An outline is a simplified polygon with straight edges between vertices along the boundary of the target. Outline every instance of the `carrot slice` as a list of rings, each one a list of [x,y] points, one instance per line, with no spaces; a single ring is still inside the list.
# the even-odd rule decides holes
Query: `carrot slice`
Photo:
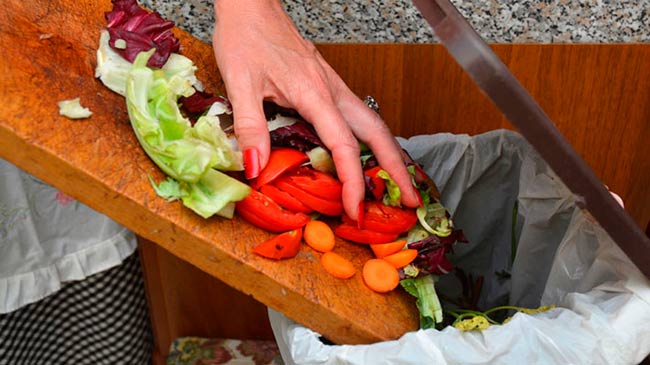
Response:
[[[418,255],[418,251],[414,249],[405,249],[393,254],[384,257],[382,258],[393,266],[398,269],[403,267],[411,263]]]
[[[315,250],[321,252],[329,252],[334,248],[335,242],[335,237],[333,232],[329,225],[321,221],[313,220],[308,222],[304,228],[303,238],[307,244]]]
[[[377,258],[382,258],[393,254],[398,252],[403,249],[406,244],[406,240],[399,240],[391,242],[382,244],[371,244],[370,246],[372,250]]]
[[[351,262],[343,257],[335,253],[330,251],[323,254],[320,261],[323,267],[327,272],[335,277],[342,279],[348,279],[355,275],[356,270]]]
[[[380,293],[386,293],[396,288],[399,284],[399,275],[397,269],[383,259],[369,259],[364,265],[362,271],[362,276],[365,283],[371,290]]]

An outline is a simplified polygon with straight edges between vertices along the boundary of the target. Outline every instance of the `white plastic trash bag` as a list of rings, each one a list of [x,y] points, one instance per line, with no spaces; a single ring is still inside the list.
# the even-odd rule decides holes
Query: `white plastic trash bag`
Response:
[[[463,230],[470,243],[455,245],[454,264],[466,272],[484,275],[485,280],[479,306],[485,309],[504,304],[533,308],[543,305],[556,305],[555,309],[533,315],[518,313],[505,325],[494,325],[483,331],[463,332],[449,326],[441,331],[431,329],[407,333],[397,340],[365,345],[324,345],[319,334],[292,321],[275,311],[269,309],[269,317],[284,360],[288,364],[595,364],[638,364],[650,353],[650,283],[605,232],[590,216],[576,207],[574,197],[524,139],[519,134],[508,131],[494,131],[477,136],[440,134],[400,140],[403,146],[436,182],[442,195],[442,202],[453,215],[455,226]],[[436,283],[437,292],[453,295],[461,287],[449,274]],[[516,257],[511,259],[513,216],[517,242]],[[504,270],[511,272],[511,279],[504,280],[493,273]],[[512,215],[516,201],[518,205],[517,215]]]

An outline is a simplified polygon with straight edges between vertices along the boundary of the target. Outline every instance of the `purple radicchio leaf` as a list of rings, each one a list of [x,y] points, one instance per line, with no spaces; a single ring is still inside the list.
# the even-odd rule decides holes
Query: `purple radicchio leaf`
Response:
[[[174,26],[174,22],[164,20],[160,15],[154,12],[149,12],[138,6],[136,0],[112,0],[113,10],[104,14],[108,22],[107,26],[110,36],[109,45],[119,54],[130,62],[134,61],[136,56],[141,52],[156,48],[155,54],[148,61],[147,66],[159,68],[165,64],[171,53],[176,52],[180,49],[180,41],[176,38],[171,30]],[[126,48],[115,48],[115,42],[120,39],[126,42]]]
[[[363,168],[364,170],[368,170],[377,166],[379,166],[379,163],[375,155],[373,153],[372,155],[365,159],[364,163],[363,164]]]
[[[451,301],[461,308],[464,308],[472,310],[479,310],[478,305],[485,278],[482,274],[475,277],[472,273],[467,273],[459,267],[455,269],[455,274],[462,286],[462,295],[457,299]]]
[[[446,254],[452,251],[454,244],[458,242],[468,242],[461,230],[455,230],[448,236],[444,237],[440,237],[436,235],[432,235],[419,241],[413,242],[408,244],[408,249],[417,249],[418,255],[412,263],[420,271],[418,276],[430,274],[443,275],[453,270],[454,268],[450,261],[446,258]]]
[[[215,102],[219,102],[225,104],[225,105],[229,111],[233,111],[231,105],[228,99],[222,96],[215,96],[207,92],[197,91],[189,97],[183,97],[179,98],[179,102],[186,113],[194,115],[197,114],[201,114],[207,111]]]
[[[412,263],[419,271],[418,276],[422,276],[430,274],[443,275],[455,269],[445,256],[448,250],[445,245],[438,245],[436,246],[432,246],[418,251],[418,255]]]
[[[373,197],[373,192],[377,187],[375,183],[371,177],[367,175],[363,174],[364,179],[365,191],[364,195],[367,199],[371,197]]]
[[[296,123],[278,128],[270,132],[271,145],[275,147],[290,147],[305,152],[310,150],[318,146],[326,148],[311,126],[303,122],[296,122]]]

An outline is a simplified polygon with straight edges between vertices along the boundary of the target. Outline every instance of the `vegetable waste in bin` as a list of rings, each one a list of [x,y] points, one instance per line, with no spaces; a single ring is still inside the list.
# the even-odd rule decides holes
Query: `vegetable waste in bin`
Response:
[[[475,137],[450,135],[420,136],[402,142],[404,147],[431,175],[441,190],[443,205],[453,212],[453,222],[465,231],[470,243],[455,248],[456,280],[448,275],[440,277],[436,287],[446,297],[445,313],[455,319],[452,327],[408,333],[397,340],[368,345],[350,346],[325,345],[315,333],[270,310],[271,322],[284,357],[289,363],[312,364],[408,364],[443,363],[448,364],[534,363],[638,363],[650,352],[650,333],[643,324],[650,318],[650,263],[648,253],[650,242],[568,143],[538,105],[448,0],[415,0],[416,4],[449,52],[472,78],[528,140],[513,132],[497,131]]]
[[[523,137],[515,132],[500,130],[476,136],[443,134],[415,137],[401,141],[402,145],[435,181],[440,189],[443,203],[450,211],[457,228],[461,226],[470,243],[456,245],[451,261],[469,277],[483,277],[483,289],[476,305],[480,308],[495,308],[505,306],[503,311],[490,313],[488,317],[496,319],[499,315],[512,316],[505,325],[492,325],[480,331],[463,331],[452,326],[440,330],[430,329],[407,333],[398,340],[366,345],[326,345],[319,334],[288,319],[278,312],[270,311],[271,322],[285,362],[301,364],[428,364],[562,363],[606,363],[631,364],[640,362],[650,351],[650,332],[646,329],[650,316],[650,283],[593,218],[576,204],[577,198],[566,187]],[[461,284],[455,275],[443,275],[435,285],[439,295],[454,298],[462,297]],[[549,309],[532,315],[506,310],[513,307],[536,308],[541,306]],[[453,305],[442,303],[445,310],[454,309]]]

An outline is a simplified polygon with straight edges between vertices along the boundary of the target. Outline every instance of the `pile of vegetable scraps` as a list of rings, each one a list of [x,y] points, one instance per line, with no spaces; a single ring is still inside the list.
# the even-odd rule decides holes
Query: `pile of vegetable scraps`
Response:
[[[220,118],[232,112],[228,99],[206,93],[195,74],[196,68],[192,61],[178,53],[180,44],[171,31],[173,23],[139,7],[134,0],[113,0],[113,9],[105,14],[108,23],[99,40],[96,75],[110,89],[124,96],[133,130],[144,151],[168,177],[162,182],[151,181],[157,194],[169,200],[180,200],[187,207],[206,219],[214,215],[232,219],[234,213],[258,227],[278,234],[274,237],[253,247],[253,253],[274,260],[292,259],[299,251],[303,241],[319,255],[324,270],[343,281],[356,275],[357,269],[348,259],[336,253],[336,237],[355,244],[367,245],[376,257],[367,261],[361,269],[362,279],[368,288],[379,293],[389,292],[400,286],[416,297],[423,329],[442,323],[444,313],[434,287],[437,278],[452,271],[453,267],[447,258],[455,243],[466,241],[461,231],[455,229],[449,214],[440,202],[435,184],[414,160],[408,159],[405,164],[422,199],[422,205],[416,209],[401,206],[401,192],[389,175],[378,163],[373,153],[362,145],[360,159],[365,175],[365,200],[357,222],[344,214],[341,198],[341,187],[330,153],[309,124],[295,114],[277,114],[269,119],[272,148],[268,164],[254,180],[243,181],[232,172],[243,170],[241,153],[236,149],[236,141],[223,131]]]

